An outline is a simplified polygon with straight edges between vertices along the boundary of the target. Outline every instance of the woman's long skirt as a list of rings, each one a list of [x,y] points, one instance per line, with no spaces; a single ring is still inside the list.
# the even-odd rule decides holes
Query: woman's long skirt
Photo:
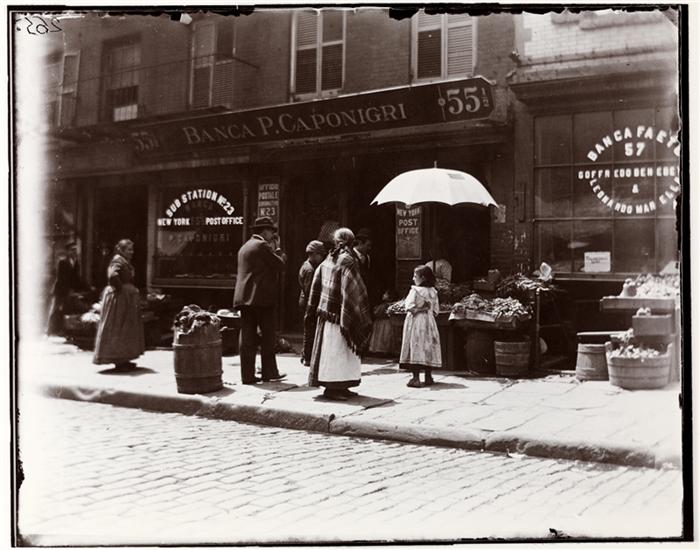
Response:
[[[312,355],[309,385],[314,387],[321,386],[331,389],[345,389],[359,385],[361,376],[361,359],[348,346],[341,332],[339,325],[319,319],[316,330]]]
[[[144,330],[141,315],[140,296],[137,288],[130,284],[124,284],[118,291],[108,285],[103,292],[101,316],[97,331],[93,363],[97,364],[120,363],[126,362],[136,358],[143,354],[145,350]]]

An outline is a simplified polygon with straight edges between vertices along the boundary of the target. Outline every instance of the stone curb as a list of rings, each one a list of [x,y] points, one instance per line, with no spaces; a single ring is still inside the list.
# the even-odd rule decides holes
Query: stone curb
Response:
[[[97,388],[77,385],[71,386],[58,383],[44,383],[37,386],[40,392],[49,397],[99,403],[158,412],[177,413],[213,419],[230,420],[275,427],[357,437],[498,453],[521,453],[529,456],[554,459],[579,460],[658,469],[671,467],[681,469],[681,458],[675,453],[667,453],[660,456],[644,448],[625,447],[612,444],[603,445],[585,440],[535,437],[517,433],[496,433],[466,428],[462,429],[415,425],[407,425],[349,417],[337,417],[333,414],[307,413],[302,411],[268,407],[261,405],[245,405],[223,402],[219,398],[198,395],[151,393]]]

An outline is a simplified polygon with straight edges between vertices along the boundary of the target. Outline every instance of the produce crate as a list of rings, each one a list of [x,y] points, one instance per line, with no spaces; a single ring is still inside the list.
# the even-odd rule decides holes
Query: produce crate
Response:
[[[673,327],[671,315],[636,315],[632,317],[634,336],[645,336],[668,335],[673,332]]]
[[[465,312],[465,318],[467,319],[488,322],[492,322],[490,323],[496,322],[496,315],[486,312],[471,310],[467,309]]]
[[[675,298],[628,297],[618,296],[608,296],[602,298],[600,302],[601,309],[611,311],[618,310],[622,311],[627,310],[636,310],[640,308],[648,308],[654,311],[672,312],[675,308]]]

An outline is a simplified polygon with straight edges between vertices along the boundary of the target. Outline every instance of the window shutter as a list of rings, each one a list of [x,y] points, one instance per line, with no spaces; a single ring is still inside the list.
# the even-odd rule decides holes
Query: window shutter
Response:
[[[213,85],[213,92],[212,105],[222,105],[231,106],[233,97],[233,62],[219,63],[214,66]]]
[[[342,88],[342,74],[343,48],[343,44],[332,44],[334,45],[324,46],[322,54],[322,90],[327,90]]]
[[[297,49],[298,48],[306,46],[311,46],[315,47],[317,42],[317,36],[318,16],[317,12],[303,11],[297,13],[296,42]]]
[[[422,8],[418,13],[418,17],[417,24],[419,30],[430,28],[440,28],[441,24],[441,14],[427,15]]]
[[[192,108],[196,109],[201,108],[208,107],[210,99],[210,84],[211,66],[205,66],[201,67],[196,67],[193,69]]]
[[[318,19],[318,15],[316,12],[304,11],[297,13],[296,42],[295,93],[299,94],[316,92],[317,55]]]
[[[418,32],[417,53],[417,78],[437,77],[441,76],[441,30],[420,31]]]
[[[473,72],[474,61],[473,40],[473,25],[470,21],[469,25],[449,26],[448,30],[447,51],[447,70],[448,76],[465,75],[471,75]]]
[[[79,56],[76,54],[66,54],[64,58],[62,76],[62,86],[63,90],[74,90],[77,86],[79,66]]]

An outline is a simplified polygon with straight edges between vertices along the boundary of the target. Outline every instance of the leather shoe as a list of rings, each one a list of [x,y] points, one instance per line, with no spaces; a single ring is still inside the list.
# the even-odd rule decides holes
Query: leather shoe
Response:
[[[262,379],[258,377],[254,377],[252,380],[248,381],[242,381],[241,383],[245,385],[252,385],[261,382]]]
[[[287,374],[285,373],[277,373],[279,374],[272,376],[268,377],[264,377],[261,379],[265,382],[276,381],[286,378]]]

